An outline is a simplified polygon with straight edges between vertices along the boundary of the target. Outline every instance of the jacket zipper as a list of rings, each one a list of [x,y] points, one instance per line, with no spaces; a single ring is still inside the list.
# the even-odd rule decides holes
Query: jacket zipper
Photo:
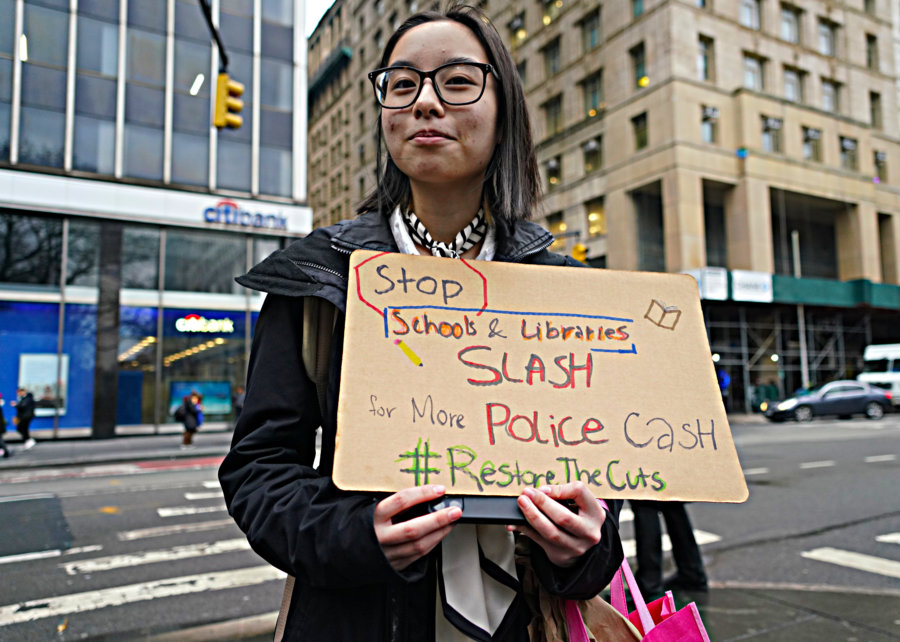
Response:
[[[346,282],[347,280],[346,276],[335,270],[311,262],[296,260],[298,261],[292,261],[297,265],[301,265],[312,268],[331,274],[340,278]]]

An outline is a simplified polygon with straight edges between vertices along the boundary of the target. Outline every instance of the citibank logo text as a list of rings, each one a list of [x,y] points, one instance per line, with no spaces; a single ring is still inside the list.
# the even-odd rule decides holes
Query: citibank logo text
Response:
[[[287,230],[287,218],[279,214],[271,214],[253,213],[240,207],[236,202],[229,200],[221,200],[213,207],[209,207],[204,210],[204,221],[211,223],[220,223],[245,227],[268,228],[274,229]]]
[[[232,320],[227,318],[219,319],[208,319],[196,314],[189,314],[184,317],[176,320],[175,327],[179,332],[190,333],[234,333],[234,325]]]

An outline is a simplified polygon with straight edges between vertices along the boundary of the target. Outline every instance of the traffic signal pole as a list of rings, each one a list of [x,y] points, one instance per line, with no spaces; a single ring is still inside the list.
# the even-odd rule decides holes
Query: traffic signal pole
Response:
[[[213,23],[209,0],[199,0],[205,18],[211,34],[217,45],[220,63],[216,85],[215,104],[213,116],[213,125],[219,129],[226,127],[237,130],[242,124],[240,113],[243,107],[243,102],[240,98],[244,91],[244,84],[230,78],[227,72],[228,58],[224,45],[216,28]]]

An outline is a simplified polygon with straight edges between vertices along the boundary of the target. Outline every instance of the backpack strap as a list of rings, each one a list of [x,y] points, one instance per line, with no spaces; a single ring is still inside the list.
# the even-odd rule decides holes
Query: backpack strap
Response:
[[[302,360],[308,376],[315,385],[321,414],[324,418],[326,411],[327,389],[330,366],[330,353],[333,333],[336,325],[338,310],[333,304],[324,299],[314,296],[308,296],[303,298],[303,319]]]

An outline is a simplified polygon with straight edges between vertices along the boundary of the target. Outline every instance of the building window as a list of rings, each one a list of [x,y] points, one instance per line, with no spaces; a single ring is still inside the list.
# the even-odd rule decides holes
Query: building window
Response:
[[[705,0],[695,0],[697,8],[704,8],[704,9],[709,7],[709,3]]]
[[[761,26],[761,21],[760,0],[740,0],[740,12],[739,17],[740,23],[744,26],[755,30],[759,30]]]
[[[759,91],[763,91],[763,60],[755,56],[748,54],[744,54],[743,60],[744,80],[744,87],[748,89]]]
[[[545,70],[545,77],[549,78],[558,73],[560,69],[560,39],[556,38],[543,49],[544,64]]]
[[[821,161],[821,147],[820,143],[821,135],[821,130],[807,127],[802,127],[803,143],[802,147],[804,160],[819,162]]]
[[[643,42],[629,50],[632,66],[635,88],[640,89],[647,87],[649,84],[649,79],[646,73],[646,66],[645,47]]]
[[[714,70],[714,42],[712,38],[701,35],[698,40],[698,79],[702,81],[714,81],[715,77]]]
[[[605,108],[605,104],[603,86],[603,73],[601,69],[582,81],[582,87],[584,103],[585,116],[589,118],[595,117]]]
[[[794,102],[803,102],[803,73],[796,69],[788,67],[784,67],[784,95],[785,99]]]
[[[547,191],[553,191],[561,184],[561,158],[559,155],[548,160],[545,165],[547,184]]]
[[[605,211],[604,198],[600,197],[589,200],[585,204],[585,208],[587,217],[588,237],[593,238],[607,235],[607,229]]]
[[[562,131],[562,95],[556,95],[543,105],[543,109],[545,117],[545,134],[547,137],[555,135]]]
[[[876,0],[864,0],[864,11],[873,16],[876,12]]]
[[[836,56],[836,39],[837,24],[825,19],[820,19],[818,26],[818,36],[819,52],[824,55],[831,56]]]
[[[839,139],[840,143],[840,151],[841,167],[848,170],[858,170],[858,141],[853,138],[845,137],[841,136]]]
[[[880,129],[883,127],[882,111],[881,97],[879,93],[875,92],[869,92],[870,114],[870,123],[873,128]]]
[[[590,52],[600,44],[602,40],[602,26],[600,9],[598,8],[586,16],[581,22],[582,44],[583,52]]]
[[[508,23],[508,27],[510,34],[510,40],[514,48],[521,44],[526,39],[528,35],[525,25],[525,14],[523,12],[518,14]]]
[[[550,24],[559,16],[563,3],[557,0],[542,0],[542,24],[546,26]]]
[[[762,146],[764,151],[770,153],[781,153],[781,141],[782,119],[762,116]]]
[[[719,110],[716,106],[701,106],[701,135],[703,142],[713,144],[717,142],[717,124],[719,117]]]
[[[880,183],[887,182],[887,153],[883,151],[874,151],[874,164],[875,172],[874,183]]]
[[[648,124],[647,113],[644,112],[631,119],[633,131],[635,150],[641,150],[647,147],[649,138],[648,131]]]
[[[632,15],[634,19],[638,18],[643,13],[644,9],[644,5],[643,0],[632,0]]]
[[[586,174],[599,170],[602,166],[603,162],[602,145],[602,137],[598,137],[585,142],[582,147],[584,156],[584,170]]]
[[[525,58],[517,63],[516,68],[517,73],[519,77],[521,83],[524,87],[526,83],[527,61]]]
[[[567,227],[562,212],[555,212],[548,215],[545,220],[549,231],[555,238],[554,242],[548,247],[553,251],[558,251],[563,249],[565,244],[565,234]]]
[[[793,43],[799,43],[800,25],[800,10],[794,6],[788,5],[782,5],[781,9],[780,26],[780,36],[782,40]]]
[[[879,70],[879,58],[877,37],[871,34],[866,34],[866,63],[868,68],[877,71]]]
[[[836,82],[828,80],[822,80],[822,107],[824,111],[835,113],[840,113],[840,85]]]

